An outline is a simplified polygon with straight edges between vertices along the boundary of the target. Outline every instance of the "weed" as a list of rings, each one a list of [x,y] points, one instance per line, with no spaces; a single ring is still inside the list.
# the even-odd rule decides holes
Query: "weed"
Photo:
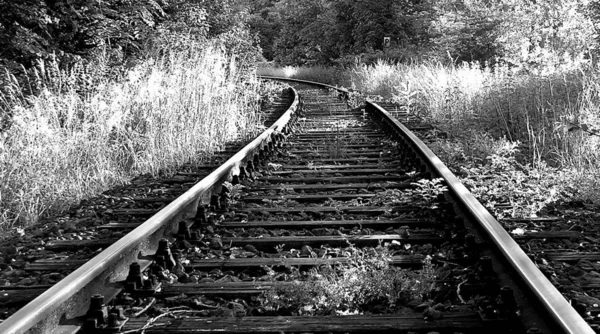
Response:
[[[272,290],[266,291],[260,298],[264,309],[277,311],[282,308],[286,308],[299,315],[326,315],[361,314],[365,312],[392,312],[397,307],[403,306],[412,301],[424,301],[433,289],[435,284],[434,268],[429,257],[424,262],[423,269],[419,271],[401,269],[389,265],[391,258],[390,250],[383,246],[361,249],[351,246],[342,250],[337,250],[338,255],[347,258],[347,262],[339,263],[334,265],[323,264],[305,272],[295,271],[289,278],[295,280],[290,284],[276,284]]]
[[[447,187],[443,183],[443,179],[438,178],[432,180],[424,179],[411,183],[417,188],[404,190],[394,189],[388,189],[377,194],[369,200],[371,205],[387,205],[410,204],[427,207],[433,209],[437,208],[438,197],[446,191],[447,191]]]
[[[333,159],[342,158],[346,158],[347,154],[345,151],[346,146],[346,142],[342,139],[343,133],[340,129],[339,124],[336,122],[335,134],[336,132],[335,140],[331,141],[326,144],[325,149],[326,156]]]
[[[476,167],[462,168],[464,176],[460,179],[480,201],[499,218],[510,217],[535,217],[539,211],[548,205],[564,198],[566,188],[562,186],[558,173],[553,173],[551,168],[542,164],[535,167],[518,163],[515,156],[518,151],[516,148],[519,143],[506,142],[506,145],[500,147],[492,154],[485,159],[485,163]],[[508,201],[509,207],[496,205],[503,204]]]
[[[241,197],[243,188],[245,188],[245,186],[241,184],[234,185],[229,182],[225,181],[222,186],[229,190],[229,203],[230,205],[234,205],[238,203]]]

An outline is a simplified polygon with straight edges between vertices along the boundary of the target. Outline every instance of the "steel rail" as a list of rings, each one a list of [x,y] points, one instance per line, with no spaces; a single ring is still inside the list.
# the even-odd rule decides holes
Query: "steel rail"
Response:
[[[373,109],[384,117],[388,124],[396,128],[403,136],[409,140],[413,147],[438,175],[444,179],[448,187],[462,203],[468,211],[477,221],[509,262],[512,267],[535,295],[541,303],[554,322],[560,326],[562,333],[577,334],[591,334],[596,333],[565,299],[562,295],[530,259],[527,255],[499,223],[431,150],[410,130],[377,104],[367,100],[367,109]]]
[[[105,286],[115,282],[123,270],[126,270],[131,262],[136,260],[138,253],[143,251],[147,254],[156,248],[156,242],[178,222],[195,213],[199,202],[216,187],[220,187],[223,181],[231,179],[232,175],[238,175],[242,164],[248,161],[256,152],[270,142],[276,140],[276,136],[285,129],[299,105],[298,93],[292,88],[295,100],[285,113],[271,126],[255,139],[229,159],[222,165],[148,220],[53,286],[0,324],[0,334],[49,333],[56,331],[61,321],[85,314],[85,309],[81,310],[81,304],[89,301],[91,296],[97,292],[100,286]],[[90,288],[90,284],[96,284],[94,288]]]
[[[476,219],[480,226],[501,252],[510,265],[540,302],[547,314],[551,317],[552,321],[560,327],[561,333],[570,334],[594,334],[595,332],[529,258],[521,248],[499,223],[446,166],[416,135],[384,109],[372,101],[366,101],[366,107],[380,116],[402,136],[410,142],[415,150],[437,175],[445,180],[449,189],[466,209],[471,216]],[[276,77],[264,76],[261,78],[310,84],[333,89],[348,94],[347,90],[329,85],[310,81]]]

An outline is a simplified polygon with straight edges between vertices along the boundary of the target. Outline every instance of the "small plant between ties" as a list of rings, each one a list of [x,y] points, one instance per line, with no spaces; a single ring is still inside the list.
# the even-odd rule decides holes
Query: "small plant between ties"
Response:
[[[416,182],[410,183],[417,188],[404,190],[394,189],[388,189],[378,194],[369,200],[371,205],[386,205],[409,204],[424,206],[433,209],[437,208],[438,197],[448,190],[442,178],[430,179],[422,179]]]
[[[426,300],[435,287],[435,271],[429,256],[424,259],[422,269],[417,271],[402,269],[391,266],[392,254],[387,245],[361,249],[351,245],[343,249],[328,249],[327,256],[344,257],[346,261],[333,264],[326,262],[303,273],[297,267],[288,271],[287,277],[293,280],[292,284],[275,284],[273,289],[265,291],[261,297],[261,305],[267,310],[276,312],[284,308],[295,315],[339,315],[362,314],[366,312],[377,313],[390,313],[410,302],[421,302]],[[275,278],[277,273],[271,270],[267,273]],[[283,250],[281,245],[277,250]]]
[[[345,142],[342,140],[346,132],[341,130],[340,124],[337,120],[334,124],[335,126],[334,130],[335,136],[335,140],[327,143],[325,149],[328,157],[334,159],[347,157],[347,154],[345,152]]]
[[[228,200],[230,205],[234,205],[238,203],[241,197],[243,188],[245,188],[245,186],[241,184],[234,185],[231,183],[226,181],[224,182],[223,183],[223,187],[227,188],[229,191],[229,196]]]

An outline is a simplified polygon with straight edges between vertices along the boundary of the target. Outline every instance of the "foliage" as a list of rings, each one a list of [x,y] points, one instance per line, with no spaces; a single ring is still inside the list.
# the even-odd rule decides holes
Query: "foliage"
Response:
[[[433,180],[423,179],[411,183],[415,188],[406,190],[390,189],[379,193],[369,200],[372,205],[390,205],[407,204],[428,207],[435,209],[440,195],[447,191],[447,187],[443,183],[443,178],[431,179]],[[408,175],[412,176],[413,172]]]
[[[597,190],[599,170],[596,160],[583,166],[565,162],[560,168],[551,167],[541,161],[534,165],[518,162],[523,160],[519,143],[510,141],[505,138],[495,139],[486,133],[472,132],[463,136],[450,139],[439,139],[435,135],[426,139],[428,145],[436,154],[443,161],[452,169],[475,196],[498,218],[535,217],[542,211],[557,203],[572,200],[593,203],[600,203],[600,197]]]
[[[325,264],[314,268],[307,272],[301,272],[294,268],[288,278],[294,280],[291,285],[275,285],[274,289],[266,291],[261,298],[264,309],[277,311],[281,308],[286,308],[298,315],[336,315],[361,314],[367,311],[372,312],[388,312],[411,301],[423,301],[435,287],[434,269],[430,257],[426,259],[422,269],[418,271],[397,268],[389,265],[391,254],[389,248],[382,246],[375,248],[358,249],[352,246],[338,251],[340,257],[346,257],[349,261],[333,265]]]
[[[30,66],[39,59],[48,59],[55,53],[61,61],[75,62],[83,55],[108,47],[113,57],[123,57],[140,50],[144,42],[151,34],[154,27],[166,17],[165,9],[169,6],[165,1],[146,0],[142,1],[120,0],[90,1],[85,0],[59,1],[40,0],[8,1],[2,0],[0,6],[0,47],[4,50],[2,56],[5,60],[5,65],[14,70],[18,69],[18,64]]]
[[[247,28],[246,0],[193,1],[185,0],[105,0],[99,1],[77,0],[70,1],[28,0],[24,2],[0,1],[0,42],[3,52],[0,57],[0,132],[11,125],[14,107],[23,103],[28,96],[42,94],[47,88],[46,82],[53,82],[53,89],[63,92],[74,90],[83,96],[91,96],[104,79],[119,81],[126,79],[128,70],[150,59],[164,58],[171,51],[189,52],[188,45],[218,41],[246,74],[260,56],[260,50],[255,37]]]
[[[276,0],[257,0],[255,1],[250,1],[249,9],[248,24],[250,31],[254,32],[259,40],[259,44],[262,50],[264,58],[273,60],[274,54],[272,42],[276,37],[281,27],[281,19],[278,14],[278,13],[272,10]]]
[[[517,1],[512,11],[506,11],[506,16],[499,28],[500,34],[498,41],[504,48],[503,56],[506,61],[526,68],[555,67],[568,64],[573,60],[580,60],[584,58],[590,58],[597,47],[594,37],[596,33],[592,23],[587,14],[590,9],[588,0],[560,0],[549,2],[541,1],[537,2]]]
[[[0,58],[0,70],[10,72],[23,84],[34,75],[31,70],[41,61],[57,61],[61,70],[70,71],[73,66],[86,66],[97,61],[108,64],[105,75],[123,74],[137,62],[156,55],[163,47],[170,50],[177,46],[184,50],[186,43],[219,39],[231,54],[240,59],[240,64],[255,60],[261,54],[255,38],[246,25],[248,17],[245,0],[221,0],[217,1],[195,0],[103,0],[99,1],[77,0],[68,1],[32,0],[18,2],[1,0],[0,5],[0,46],[4,50]],[[39,94],[39,87],[22,85],[30,89],[27,94]]]
[[[449,55],[452,61],[507,62],[513,66],[525,69],[549,66],[559,66],[575,59],[590,58],[597,47],[594,28],[590,13],[595,11],[594,6],[587,0],[531,1],[520,0],[514,1],[496,1],[476,0],[467,2],[443,1],[435,4],[436,16],[432,24],[432,42],[436,58],[444,57]]]
[[[488,133],[493,138],[505,138],[523,143],[521,156],[534,163],[543,160],[554,166],[565,165],[573,162],[582,165],[595,160],[598,142],[598,137],[592,135],[600,124],[597,111],[598,99],[598,71],[584,63],[570,67],[555,68],[550,66],[541,68],[533,74],[527,75],[504,65],[485,68],[477,64],[448,65],[432,62],[410,65],[379,62],[372,66],[361,65],[348,72],[353,87],[368,94],[381,95],[402,105],[410,112],[424,117],[438,126],[440,130],[452,137],[468,136],[472,133]]]
[[[252,27],[261,37],[261,44],[264,50],[269,50],[264,54],[268,61],[272,59],[282,64],[329,64],[334,63],[349,64],[378,50],[383,50],[383,37],[388,36],[394,41],[396,54],[388,52],[387,56],[402,57],[401,51],[409,44],[420,44],[427,39],[427,19],[429,6],[427,1],[422,2],[409,0],[399,1],[390,0],[380,1],[369,0],[365,1],[338,0],[332,1],[301,1],[279,0],[277,1],[262,1],[260,9],[256,7],[252,20]]]
[[[597,1],[581,0],[540,1],[510,0],[493,1],[481,0],[466,1],[454,0],[435,1],[397,0],[377,1],[373,0],[355,1],[347,0],[321,1],[262,0],[251,8],[251,27],[260,37],[265,57],[282,65],[296,65],[335,64],[347,66],[363,63],[371,64],[379,59],[407,62],[416,59],[433,59],[455,63],[476,61],[490,63],[505,62],[523,69],[549,65],[560,66],[574,59],[590,58],[597,52],[596,27],[599,23],[600,11]],[[383,47],[383,37],[391,37],[391,46]]]
[[[520,164],[516,158],[519,143],[502,140],[496,146],[495,151],[478,166],[464,167],[460,168],[464,176],[460,179],[478,199],[498,218],[506,218],[535,217],[543,208],[565,198],[567,189],[560,183],[560,179],[551,176],[551,169],[542,164],[535,168]],[[509,204],[507,206],[497,204]]]
[[[431,25],[432,31],[432,48],[437,51],[433,54],[438,58],[449,56],[451,61],[455,62],[488,61],[500,55],[496,41],[498,33],[497,28],[502,19],[500,13],[493,11],[494,5],[489,6],[478,1],[467,2],[458,4],[447,1],[442,1],[435,6],[436,16]]]

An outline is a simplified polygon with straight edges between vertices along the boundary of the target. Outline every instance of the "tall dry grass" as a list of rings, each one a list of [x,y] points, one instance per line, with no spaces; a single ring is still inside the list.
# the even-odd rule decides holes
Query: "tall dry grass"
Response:
[[[349,73],[351,84],[364,93],[379,95],[402,104],[412,112],[423,116],[462,145],[461,152],[472,153],[481,160],[494,153],[496,140],[518,142],[521,161],[546,170],[546,164],[560,169],[560,178],[584,198],[600,202],[600,196],[597,190],[600,183],[600,119],[600,69],[584,63],[571,63],[561,67],[550,66],[528,71],[505,66],[483,67],[478,64],[444,65],[437,63],[427,63],[408,65],[379,62],[370,66],[364,65],[355,68]]]
[[[428,118],[451,136],[464,136],[474,132],[484,132],[496,138],[506,138],[511,141],[520,141],[522,152],[527,152],[530,161],[535,162],[543,160],[555,165],[576,165],[581,167],[597,163],[598,137],[571,126],[585,124],[596,129],[600,127],[598,107],[600,87],[600,69],[595,69],[583,64],[558,70],[523,73],[504,66],[485,68],[478,64],[446,65],[432,63],[413,65],[379,63],[374,65],[358,67],[352,70],[350,80],[355,87],[365,93],[379,95],[392,99],[404,105],[413,112]]]
[[[11,104],[12,125],[0,134],[0,230],[33,223],[46,213],[58,211],[82,199],[143,173],[169,173],[178,165],[188,162],[198,162],[209,153],[221,147],[225,142],[250,135],[257,124],[259,82],[245,77],[237,62],[218,47],[199,43],[187,44],[185,50],[163,50],[160,57],[150,59],[130,70],[125,80],[117,82],[101,77],[86,78],[94,82],[94,88],[82,93],[76,85],[68,85],[75,79],[72,72],[61,71],[55,62],[41,63],[37,71],[36,85],[41,88],[40,93],[23,99],[21,95],[24,88],[9,76],[10,86],[0,100]],[[78,78],[87,75],[106,64],[98,64],[89,71],[78,71]]]

